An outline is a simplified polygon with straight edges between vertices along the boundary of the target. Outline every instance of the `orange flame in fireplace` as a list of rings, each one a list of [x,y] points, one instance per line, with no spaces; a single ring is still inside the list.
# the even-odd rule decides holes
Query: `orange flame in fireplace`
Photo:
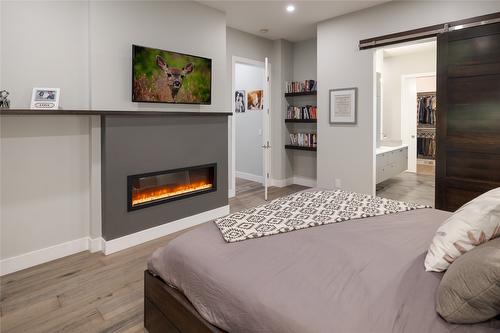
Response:
[[[206,180],[201,181],[183,185],[169,186],[168,185],[159,187],[145,189],[132,191],[132,206],[134,206],[156,200],[163,199],[179,195],[197,191],[209,189],[214,185]]]

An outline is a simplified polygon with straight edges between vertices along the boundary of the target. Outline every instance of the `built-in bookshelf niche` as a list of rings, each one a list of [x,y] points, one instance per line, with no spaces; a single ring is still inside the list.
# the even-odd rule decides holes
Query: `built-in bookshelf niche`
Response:
[[[317,102],[316,97],[317,93],[316,80],[305,80],[303,81],[286,82],[286,90],[285,95],[288,105],[284,119],[287,129],[287,144],[285,144],[285,149],[293,150],[312,151],[317,151]]]

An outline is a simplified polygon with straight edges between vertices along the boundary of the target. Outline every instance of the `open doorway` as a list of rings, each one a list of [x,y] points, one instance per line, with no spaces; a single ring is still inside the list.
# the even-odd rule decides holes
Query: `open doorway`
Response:
[[[436,143],[435,139],[436,129],[436,63],[437,59],[436,40],[432,39],[412,42],[384,48],[375,51],[376,63],[375,69],[377,106],[376,188],[378,196],[430,205],[434,205]]]
[[[263,145],[265,100],[264,96],[265,86],[265,63],[243,58],[235,57],[233,61],[233,108],[234,112],[233,123],[233,146],[234,186],[236,195],[252,191],[258,191],[262,190],[265,180],[264,176]]]

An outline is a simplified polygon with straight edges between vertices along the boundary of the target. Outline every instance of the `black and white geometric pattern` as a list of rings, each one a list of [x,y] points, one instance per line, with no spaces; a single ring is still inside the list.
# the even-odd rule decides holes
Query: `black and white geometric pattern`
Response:
[[[300,192],[277,199],[262,205],[225,216],[214,221],[220,230],[226,242],[234,242],[302,229],[310,227],[351,220],[424,208],[431,208],[428,206],[415,204],[339,190],[332,191],[318,190]]]

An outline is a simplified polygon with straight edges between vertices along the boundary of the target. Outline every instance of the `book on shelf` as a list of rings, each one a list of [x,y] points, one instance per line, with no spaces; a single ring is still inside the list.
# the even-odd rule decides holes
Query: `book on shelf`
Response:
[[[308,105],[307,105],[299,107],[295,106],[290,106],[287,108],[287,112],[286,119],[317,119],[317,108],[316,106]]]
[[[289,134],[290,138],[290,144],[293,145],[307,147],[316,147],[317,145],[317,134],[315,133],[291,133]]]
[[[305,80],[303,81],[294,81],[290,82],[288,81],[286,82],[285,93],[289,93],[312,92],[317,90],[317,82],[314,80]]]

